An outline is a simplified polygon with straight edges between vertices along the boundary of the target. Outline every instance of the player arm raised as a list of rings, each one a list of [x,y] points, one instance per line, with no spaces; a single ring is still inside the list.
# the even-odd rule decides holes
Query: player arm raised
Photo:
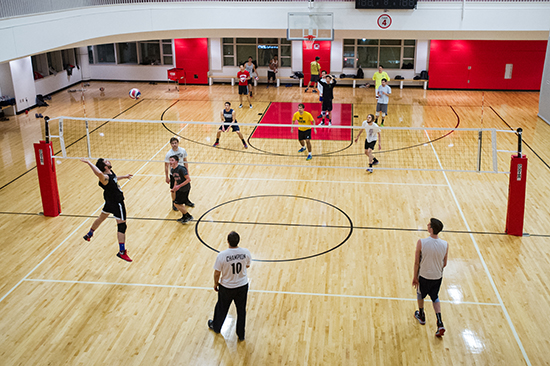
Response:
[[[93,164],[88,160],[86,159],[81,159],[81,161],[89,165],[92,170],[97,177],[98,177],[100,182],[104,185],[107,185],[108,183],[108,176],[106,175],[102,172]]]
[[[124,179],[130,179],[134,176],[131,174],[126,174],[128,175],[118,176],[117,175],[117,180]]]
[[[419,283],[419,272],[421,253],[422,246],[421,244],[421,240],[419,239],[416,246],[415,256],[414,271],[413,275],[412,286],[418,289]]]
[[[221,273],[220,271],[216,270],[214,272],[214,290],[217,292],[219,289],[219,281]]]

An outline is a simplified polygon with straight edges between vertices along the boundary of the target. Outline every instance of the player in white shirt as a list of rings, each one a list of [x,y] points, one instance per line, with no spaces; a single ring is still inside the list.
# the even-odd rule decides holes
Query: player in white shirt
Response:
[[[414,315],[421,325],[426,324],[424,309],[424,298],[429,294],[432,301],[437,321],[437,330],[435,334],[439,338],[446,332],[441,317],[441,308],[440,301],[438,296],[442,280],[443,271],[447,264],[448,256],[448,243],[437,236],[443,229],[442,221],[431,217],[427,227],[430,237],[418,240],[416,247],[413,279],[411,284],[417,289],[417,300],[419,308]]]
[[[364,145],[365,153],[369,159],[369,168],[366,170],[370,173],[373,173],[372,165],[377,165],[380,162],[373,156],[373,151],[377,141],[378,141],[379,150],[381,150],[381,130],[379,126],[374,122],[375,115],[369,114],[366,120],[362,122],[362,126],[366,133],[365,146]],[[355,140],[356,144],[363,131],[361,130]]]
[[[243,341],[245,337],[246,307],[248,288],[248,283],[247,270],[250,266],[251,262],[251,255],[249,250],[238,247],[240,239],[239,234],[233,231],[228,234],[227,240],[229,248],[219,253],[214,266],[214,289],[218,294],[218,300],[215,307],[214,316],[213,320],[208,320],[208,327],[216,333],[219,333],[227,315],[230,305],[234,300],[237,312],[237,318],[236,331],[239,341]]]
[[[168,152],[165,157],[165,179],[166,183],[170,184],[170,189],[172,189],[174,185],[174,179],[170,171],[170,157],[174,156],[178,156],[179,164],[185,167],[189,173],[187,158],[187,153],[185,149],[179,147],[179,141],[177,137],[172,137],[170,140],[171,149]],[[192,202],[188,200],[185,204],[187,206],[192,207],[196,206]],[[173,202],[175,198],[175,192],[171,192],[172,202]],[[175,211],[178,209],[172,203],[172,209]]]

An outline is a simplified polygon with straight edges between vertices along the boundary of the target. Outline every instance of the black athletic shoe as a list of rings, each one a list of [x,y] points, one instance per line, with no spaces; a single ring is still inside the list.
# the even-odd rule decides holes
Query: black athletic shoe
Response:
[[[250,96],[252,99],[253,95],[253,93],[251,90],[250,92]]]
[[[208,320],[208,328],[218,334],[219,333],[221,333],[216,331],[215,332],[213,325],[213,320]]]
[[[193,208],[194,206],[195,208],[195,204],[189,201],[186,205],[189,207]]]
[[[321,115],[317,116],[317,119],[320,119],[324,117],[323,114],[319,114]]]
[[[246,339],[243,337],[238,337],[238,341],[242,342],[243,341]]]
[[[83,239],[87,241],[90,241],[91,240],[91,236],[90,236],[87,234],[83,236]]]
[[[415,319],[417,319],[417,320],[421,325],[425,325],[426,324],[425,317],[426,316],[422,317],[421,317],[419,312],[417,309],[414,314]]]
[[[379,161],[375,158],[374,157],[373,164],[374,165],[378,165],[379,163]]]
[[[172,210],[174,211],[178,211],[178,209],[174,206],[176,205],[172,204]]]

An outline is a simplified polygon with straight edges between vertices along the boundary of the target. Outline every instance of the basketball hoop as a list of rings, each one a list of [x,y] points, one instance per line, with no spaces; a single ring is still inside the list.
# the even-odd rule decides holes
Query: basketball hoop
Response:
[[[306,49],[310,50],[314,48],[313,47],[315,40],[316,37],[313,35],[307,35],[305,38],[307,39],[303,41]]]

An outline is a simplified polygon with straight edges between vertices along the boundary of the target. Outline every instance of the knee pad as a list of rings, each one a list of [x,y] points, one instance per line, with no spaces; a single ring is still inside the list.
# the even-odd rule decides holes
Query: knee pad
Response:
[[[126,232],[127,226],[125,222],[117,224],[118,229],[118,233],[119,232],[124,234]]]

